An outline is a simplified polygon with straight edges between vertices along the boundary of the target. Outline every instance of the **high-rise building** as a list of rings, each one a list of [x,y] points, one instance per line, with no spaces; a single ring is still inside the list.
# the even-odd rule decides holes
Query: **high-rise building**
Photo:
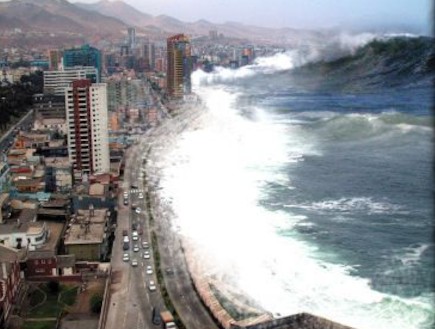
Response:
[[[191,73],[192,69],[191,58],[191,46],[188,37],[183,34],[178,34],[167,39],[167,87],[168,95],[173,98],[181,98],[185,95],[191,93]]]
[[[110,161],[108,139],[108,121],[107,98],[107,91],[106,84],[101,83],[93,84],[88,80],[77,80],[72,82],[70,87],[66,88],[65,97],[67,128],[67,135],[69,159],[73,166],[74,172],[76,177],[82,177],[83,174],[89,174],[105,172],[109,172],[110,168]]]
[[[54,50],[49,50],[49,70],[59,70],[61,66],[62,58],[62,52],[56,49],[52,49]]]
[[[101,51],[96,48],[92,47],[88,45],[84,45],[79,48],[75,48],[64,50],[63,59],[63,65],[65,69],[78,66],[92,66],[98,69],[98,81],[101,81],[102,67],[102,60]]]
[[[128,30],[128,46],[132,49],[134,49],[136,46],[136,32],[135,28],[131,27],[129,27]]]
[[[98,77],[98,70],[94,67],[78,67],[66,68],[62,71],[54,70],[56,71],[44,71],[43,74],[44,87],[43,85],[44,94],[50,94],[64,96],[65,88],[69,87],[72,81],[76,80],[87,79],[91,80],[91,82],[99,82]]]
[[[148,70],[154,70],[155,66],[156,58],[156,54],[155,45],[152,43],[148,43],[143,45],[143,55],[145,62],[145,68]]]

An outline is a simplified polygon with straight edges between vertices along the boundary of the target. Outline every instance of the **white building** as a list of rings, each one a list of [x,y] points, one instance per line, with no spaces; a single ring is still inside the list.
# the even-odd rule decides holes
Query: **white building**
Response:
[[[66,68],[65,70],[55,71],[43,71],[44,89],[44,94],[64,95],[66,89],[74,80],[89,79],[95,82],[99,82],[98,79],[98,72],[97,68],[89,66],[84,67],[80,67]]]
[[[106,173],[110,171],[110,160],[108,140],[108,121],[107,98],[107,87],[105,83],[93,84],[88,80],[75,80],[65,91],[65,100],[67,127],[67,135],[69,159],[73,166],[76,177],[82,177],[83,174]]]

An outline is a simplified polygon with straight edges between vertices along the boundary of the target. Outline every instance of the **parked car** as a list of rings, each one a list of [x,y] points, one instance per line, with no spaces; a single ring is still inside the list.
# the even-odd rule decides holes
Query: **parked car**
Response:
[[[137,259],[132,259],[131,264],[133,267],[137,267],[138,266],[138,262]]]
[[[150,275],[153,274],[153,271],[151,266],[149,264],[146,269],[146,273]]]
[[[130,258],[128,253],[124,253],[123,256],[123,261],[128,262]]]
[[[150,259],[150,255],[149,251],[145,251],[143,254],[143,258],[146,259]]]

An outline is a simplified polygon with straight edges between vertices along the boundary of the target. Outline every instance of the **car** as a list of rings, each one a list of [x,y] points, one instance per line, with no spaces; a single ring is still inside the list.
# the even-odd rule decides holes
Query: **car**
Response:
[[[128,193],[126,190],[123,194],[124,198],[128,198]]]
[[[146,268],[146,273],[150,275],[153,274],[153,271],[151,266],[149,264]]]
[[[131,183],[131,188],[134,189],[138,189],[138,185],[133,183],[132,185]]]
[[[134,210],[138,207],[136,203],[134,203],[131,205],[131,209]]]
[[[137,228],[137,223],[132,223],[132,230],[136,230]]]
[[[166,268],[165,271],[167,275],[174,275],[175,272],[174,271],[172,268]]]
[[[130,258],[128,253],[124,253],[123,256],[123,261],[128,262]]]
[[[129,201],[128,203],[128,199],[124,199],[123,203],[124,205],[128,205]]]
[[[128,231],[124,229],[122,232],[123,237],[124,236],[127,236],[128,235]]]
[[[142,246],[144,249],[148,249],[149,247],[149,245],[147,241],[142,241]]]
[[[139,207],[138,206],[135,210],[136,213],[139,214],[141,213],[141,208]]]
[[[152,323],[155,325],[161,325],[162,320],[161,319],[159,309],[155,307],[153,307],[152,312]]]
[[[149,251],[145,251],[143,254],[143,258],[146,259],[150,259],[150,255]]]
[[[139,237],[138,236],[138,232],[137,231],[133,231],[132,234],[132,239],[133,241],[137,241]]]
[[[148,284],[148,287],[150,291],[156,291],[156,286],[154,281],[152,280],[150,280]]]
[[[134,268],[135,267],[138,266],[138,262],[137,259],[132,259],[131,264]]]
[[[143,199],[144,197],[143,193],[141,191],[138,195],[139,200],[140,199]]]
[[[139,246],[138,245],[134,245],[133,250],[134,252],[138,252],[139,250]]]

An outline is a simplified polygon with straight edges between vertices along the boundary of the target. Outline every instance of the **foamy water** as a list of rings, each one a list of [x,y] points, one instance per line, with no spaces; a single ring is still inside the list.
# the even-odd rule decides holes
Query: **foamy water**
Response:
[[[402,207],[387,200],[376,200],[369,196],[333,199],[307,204],[276,204],[277,210],[265,208],[261,203],[268,190],[267,185],[271,183],[285,187],[289,190],[294,189],[291,178],[286,172],[293,167],[303,166],[305,157],[321,155],[323,151],[319,141],[303,132],[299,121],[278,121],[260,108],[253,109],[249,118],[242,115],[236,104],[237,95],[223,87],[213,85],[217,81],[244,78],[255,75],[258,68],[232,72],[224,70],[209,77],[199,72],[195,78],[197,91],[207,107],[201,118],[201,124],[186,130],[173,140],[159,160],[161,171],[161,197],[171,204],[174,212],[174,221],[182,234],[194,240],[213,265],[204,271],[216,278],[225,278],[241,292],[256,300],[266,309],[274,314],[287,315],[306,311],[359,329],[424,329],[433,319],[430,294],[409,298],[401,297],[373,290],[369,279],[355,275],[358,267],[340,263],[338,255],[331,254],[326,257],[320,245],[304,240],[303,236],[291,228],[297,227],[314,228],[308,217],[292,213],[292,208],[305,208],[311,210],[340,212],[336,222],[347,222],[346,213],[365,212],[379,215],[402,211]],[[428,247],[424,244],[411,247],[405,251],[404,263],[415,263]],[[363,120],[364,126],[373,123],[371,127],[374,131],[382,124],[375,115],[350,115],[351,120]],[[268,71],[278,69],[269,60],[259,62]],[[280,54],[278,65],[288,66],[291,61],[285,61]],[[325,120],[331,120],[330,115],[323,113]],[[344,125],[343,118],[338,118],[337,122]],[[326,259],[338,259],[332,263]]]

